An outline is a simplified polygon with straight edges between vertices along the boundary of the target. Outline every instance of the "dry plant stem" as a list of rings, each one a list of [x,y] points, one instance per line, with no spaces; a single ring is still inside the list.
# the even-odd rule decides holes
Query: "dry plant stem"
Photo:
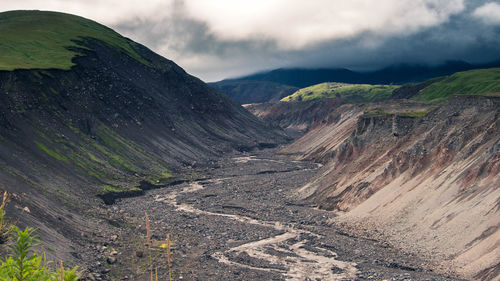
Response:
[[[156,267],[155,270],[155,278],[156,276],[155,280],[158,281],[158,267]]]
[[[149,217],[146,211],[145,213],[146,231],[148,250],[148,254],[150,266],[150,281],[153,281],[153,266],[151,254],[151,239],[150,226]]]
[[[7,203],[8,199],[8,195],[7,191],[4,191],[4,192],[1,205],[0,206],[0,243],[4,243],[6,241],[4,241],[8,235],[8,230],[4,230],[6,229],[4,218],[5,213],[4,210],[5,206]]]
[[[170,267],[171,263],[171,256],[170,245],[171,241],[170,238],[170,234],[167,234],[167,250],[168,264]]]
[[[167,234],[166,242],[167,244],[167,255],[168,259],[169,275],[169,279],[170,281],[172,280],[172,276],[171,259],[171,252],[170,245],[171,241],[170,238],[170,234]]]
[[[7,202],[8,196],[8,195],[7,191],[4,191],[2,202],[2,204],[0,206],[0,210],[3,210]]]
[[[149,249],[151,245],[151,241],[150,236],[151,238],[150,231],[150,227],[149,218],[147,213],[145,213],[146,227],[147,235],[147,239],[148,247]]]
[[[63,281],[64,281],[63,278],[63,263],[61,259],[60,264],[60,280]]]

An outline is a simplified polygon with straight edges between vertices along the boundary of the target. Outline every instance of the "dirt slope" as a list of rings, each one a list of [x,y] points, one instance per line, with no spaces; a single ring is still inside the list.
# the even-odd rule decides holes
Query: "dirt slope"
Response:
[[[427,108],[428,114],[413,114],[423,109],[413,104],[409,114],[391,114],[391,108],[383,108],[376,110],[361,106],[343,106],[328,116],[338,116],[334,120],[312,128],[309,132],[283,151],[300,159],[315,160],[325,164],[322,171],[308,184],[298,190],[298,195],[326,209],[339,211],[343,214],[334,222],[344,224],[354,229],[369,232],[371,236],[382,237],[402,248],[443,262],[443,266],[473,279],[496,279],[500,278],[500,177],[500,99],[492,97],[456,96],[437,108]]]

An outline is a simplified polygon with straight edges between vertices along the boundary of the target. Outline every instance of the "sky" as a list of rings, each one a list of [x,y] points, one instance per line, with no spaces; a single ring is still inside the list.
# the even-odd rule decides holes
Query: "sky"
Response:
[[[500,59],[500,0],[287,0],[60,0],[0,0],[0,11],[24,9],[52,10],[79,15],[97,21],[138,42],[178,64],[188,72],[208,82],[283,67],[341,67],[357,70],[371,70],[400,63],[439,64],[449,60],[463,60],[473,63],[481,63]]]

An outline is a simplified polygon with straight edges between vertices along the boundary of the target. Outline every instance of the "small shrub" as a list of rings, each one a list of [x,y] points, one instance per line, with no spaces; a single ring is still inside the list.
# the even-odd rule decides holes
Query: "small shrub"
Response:
[[[8,193],[5,191],[3,195],[2,202],[0,206],[0,244],[3,244],[7,242],[11,230],[11,226],[5,222],[5,213],[4,209],[6,204],[8,201]]]
[[[8,199],[8,195],[5,191],[0,208],[0,237],[4,243],[10,235],[11,239],[11,243],[8,249],[8,254],[4,259],[0,260],[0,280],[5,281],[76,281],[80,277],[76,271],[77,267],[70,269],[64,269],[61,262],[61,268],[55,271],[50,266],[51,262],[47,262],[44,251],[37,252],[33,248],[39,244],[38,236],[34,234],[35,229],[28,227],[22,230],[15,226],[5,224],[5,213],[4,209]]]
[[[35,229],[27,227],[25,230],[21,230],[15,226],[13,226],[13,242],[9,249],[10,254],[5,259],[1,261],[0,270],[0,280],[11,281],[76,281],[79,277],[77,273],[76,274],[77,267],[69,270],[65,270],[61,267],[58,271],[53,271],[50,266],[51,262],[46,262],[45,253],[33,250],[34,246],[38,245],[38,236],[34,235]]]

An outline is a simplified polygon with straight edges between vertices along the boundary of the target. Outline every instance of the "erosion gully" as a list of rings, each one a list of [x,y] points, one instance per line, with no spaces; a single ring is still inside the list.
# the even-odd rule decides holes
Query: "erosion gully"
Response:
[[[320,210],[294,199],[294,190],[307,183],[319,168],[319,164],[301,161],[295,161],[275,155],[276,149],[269,149],[251,153],[226,156],[212,167],[197,171],[205,179],[148,191],[144,196],[119,200],[109,209],[109,220],[116,222],[116,238],[104,243],[105,247],[96,246],[104,257],[113,251],[117,261],[110,265],[99,261],[93,270],[104,272],[95,278],[119,280],[150,280],[151,264],[158,269],[159,280],[169,280],[166,250],[162,247],[167,233],[172,237],[172,280],[457,280],[453,277],[439,275],[431,271],[429,262],[418,257],[403,253],[383,242],[359,237],[354,233],[345,233],[331,223],[336,216],[334,212]],[[145,213],[148,214],[153,242],[150,251],[146,245]]]

